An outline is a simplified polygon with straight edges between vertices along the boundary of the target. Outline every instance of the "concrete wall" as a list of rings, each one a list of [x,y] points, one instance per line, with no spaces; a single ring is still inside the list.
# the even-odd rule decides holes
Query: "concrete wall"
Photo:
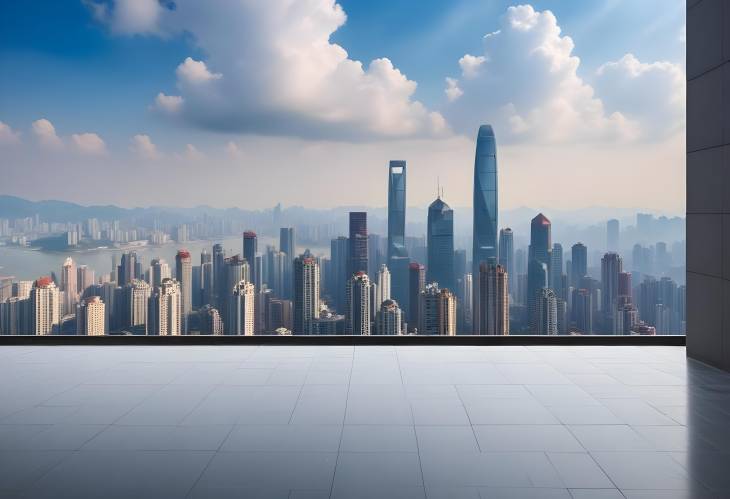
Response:
[[[687,284],[687,347],[689,356],[730,371],[730,0],[687,0]]]

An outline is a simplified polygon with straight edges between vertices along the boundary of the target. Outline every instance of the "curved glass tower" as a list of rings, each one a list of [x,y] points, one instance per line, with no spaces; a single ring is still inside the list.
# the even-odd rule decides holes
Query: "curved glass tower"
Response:
[[[437,282],[441,289],[454,290],[454,227],[453,210],[439,197],[429,206],[427,222],[427,254],[428,258],[427,267],[427,279],[428,283]]]
[[[479,264],[497,258],[497,236],[498,202],[496,144],[494,133],[490,125],[481,125],[478,132],[476,148],[474,171],[473,220],[473,259],[472,274],[474,310],[478,310],[479,296]],[[474,314],[474,325],[473,330],[477,335],[479,330],[478,314]]]
[[[408,256],[405,246],[405,222],[406,200],[406,161],[391,160],[389,164],[388,203],[388,252],[387,256],[389,261],[394,257],[401,257]]]

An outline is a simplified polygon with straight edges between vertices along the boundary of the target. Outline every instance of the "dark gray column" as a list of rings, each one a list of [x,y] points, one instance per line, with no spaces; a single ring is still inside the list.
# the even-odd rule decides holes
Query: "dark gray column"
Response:
[[[687,0],[687,292],[687,350],[689,356],[730,371],[730,2],[723,0]]]

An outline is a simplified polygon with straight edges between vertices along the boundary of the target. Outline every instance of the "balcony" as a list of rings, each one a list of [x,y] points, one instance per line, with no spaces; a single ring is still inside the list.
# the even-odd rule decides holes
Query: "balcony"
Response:
[[[567,498],[729,497],[730,435],[730,375],[688,359],[683,346],[581,345],[237,345],[176,346],[134,345],[115,347],[87,345],[49,346],[26,344],[0,348],[0,497],[120,497],[412,498]]]

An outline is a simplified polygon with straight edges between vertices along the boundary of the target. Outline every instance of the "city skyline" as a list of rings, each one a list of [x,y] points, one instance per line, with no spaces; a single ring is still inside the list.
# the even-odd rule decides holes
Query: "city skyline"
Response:
[[[123,0],[114,3],[80,2],[59,13],[50,2],[32,18],[46,36],[29,39],[30,14],[23,4],[7,6],[0,59],[15,75],[0,83],[3,192],[35,199],[60,198],[87,204],[214,206],[271,207],[273,194],[290,204],[322,208],[352,204],[384,207],[387,198],[378,182],[378,166],[395,157],[408,161],[413,196],[408,205],[427,206],[432,179],[439,175],[451,207],[469,206],[474,126],[490,121],[500,139],[502,209],[526,206],[571,209],[598,205],[628,207],[678,214],[684,212],[684,43],[682,37],[685,11],[682,2],[600,2],[602,16],[594,15],[595,7],[541,1],[528,5],[465,1],[449,6],[426,4],[419,14],[425,31],[440,33],[438,44],[413,25],[379,41],[363,35],[382,23],[400,22],[410,9],[398,2],[388,6],[386,20],[350,1],[303,4],[301,8],[315,20],[311,32],[298,32],[265,9],[227,11],[223,4],[212,6],[205,16],[195,16],[195,5],[180,1],[173,12],[154,0],[137,2],[149,10],[123,10],[131,4]],[[371,94],[333,93],[331,100],[321,98],[344,80],[354,89],[361,80],[371,82]],[[445,49],[434,53],[436,65],[406,47],[425,41]],[[309,86],[291,84],[311,77],[306,71],[309,60],[324,60],[320,76]],[[251,29],[230,33],[220,19],[231,19],[244,26],[269,25],[270,30]],[[272,47],[302,47],[301,60],[289,61]],[[228,118],[210,100],[212,90],[230,102]],[[263,69],[247,79],[234,69],[242,61]],[[326,185],[346,185],[353,178],[365,178],[354,192],[327,189]],[[109,64],[120,64],[118,83],[102,76]],[[30,169],[47,179],[40,185],[17,173]],[[37,81],[58,81],[55,92],[37,91]],[[237,55],[225,49],[221,36],[246,49]],[[260,105],[244,100],[237,88],[247,89]],[[271,183],[270,172],[297,182]],[[614,34],[615,18],[632,21]],[[568,196],[561,195],[563,185],[581,185]],[[238,182],[253,186],[242,201]],[[531,49],[538,46],[552,47],[538,58]],[[624,181],[638,176],[663,182]],[[229,181],[210,183],[211,172]],[[642,32],[646,24],[653,25],[651,38]],[[506,88],[491,76],[515,83]],[[219,34],[208,29],[213,22],[220,24]],[[353,105],[362,102],[380,102],[378,106]],[[548,66],[560,68],[554,75],[545,71]],[[556,188],[539,189],[548,182]],[[334,124],[326,116],[339,116]]]

